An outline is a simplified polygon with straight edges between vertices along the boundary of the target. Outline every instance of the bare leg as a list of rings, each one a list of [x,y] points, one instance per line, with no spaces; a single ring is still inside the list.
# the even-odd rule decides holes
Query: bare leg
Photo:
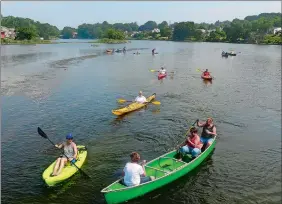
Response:
[[[54,176],[58,174],[57,173],[61,160],[61,158],[58,158],[56,161],[55,165],[54,166],[52,175]]]
[[[206,145],[205,149],[207,149],[211,144],[209,141]]]
[[[58,176],[60,174],[62,170],[65,165],[65,164],[67,161],[67,159],[66,158],[62,158],[60,163],[60,167],[57,173]]]

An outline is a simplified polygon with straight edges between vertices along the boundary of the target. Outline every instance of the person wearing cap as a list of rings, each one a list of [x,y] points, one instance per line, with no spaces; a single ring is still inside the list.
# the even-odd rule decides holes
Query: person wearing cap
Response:
[[[200,137],[196,128],[194,127],[193,126],[190,130],[190,134],[184,142],[178,146],[177,147],[178,150],[179,148],[180,158],[179,160],[182,160],[183,156],[186,154],[190,153],[192,156],[192,158],[196,158],[201,152],[201,148],[203,147],[203,143],[200,141]]]
[[[68,161],[72,163],[73,165],[76,161],[76,160],[78,153],[77,147],[75,143],[73,141],[73,137],[71,133],[69,133],[66,137],[66,141],[61,144],[56,144],[55,147],[62,149],[63,147],[64,154],[59,157],[56,161],[56,163],[53,170],[52,176],[56,176],[60,174],[65,165]]]
[[[212,143],[213,141],[213,137],[217,135],[216,132],[216,128],[214,124],[213,125],[213,120],[212,118],[208,118],[205,122],[199,122],[199,120],[197,120],[197,126],[199,127],[203,127],[203,128],[200,140],[205,145],[205,149],[209,147]]]
[[[166,69],[165,71],[164,67],[161,67],[160,71],[159,69],[159,73],[164,74],[166,74]]]
[[[203,72],[204,76],[210,76],[210,71],[209,73],[208,69],[207,69]]]
[[[137,152],[133,152],[130,154],[131,162],[126,163],[126,164],[123,170],[123,176],[124,176],[123,180],[123,184],[130,187],[131,186],[136,186],[140,184],[148,182],[153,180],[156,178],[153,176],[146,176],[146,173],[144,165],[145,165],[146,161],[145,159],[141,164],[142,165],[138,164],[139,159],[140,161],[140,156]]]
[[[139,95],[135,98],[135,102],[140,103],[147,103],[148,102],[146,98],[143,96],[142,91],[139,91]]]

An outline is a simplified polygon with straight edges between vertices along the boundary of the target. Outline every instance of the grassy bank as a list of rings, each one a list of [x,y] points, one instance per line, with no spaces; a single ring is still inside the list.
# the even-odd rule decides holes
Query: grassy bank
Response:
[[[15,45],[20,44],[25,45],[40,44],[51,44],[55,43],[49,40],[19,40],[5,39],[1,39],[1,44],[4,45]]]
[[[128,43],[128,41],[126,40],[118,40],[114,39],[102,38],[104,39],[99,39],[96,41],[92,43],[98,43],[113,44],[121,44]]]

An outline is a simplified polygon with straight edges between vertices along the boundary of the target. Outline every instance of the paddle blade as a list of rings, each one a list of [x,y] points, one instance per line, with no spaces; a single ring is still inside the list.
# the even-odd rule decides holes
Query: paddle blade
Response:
[[[196,71],[201,72],[201,70],[200,69],[196,69]]]
[[[124,99],[123,99],[117,99],[118,104],[119,103],[123,103],[128,101]]]
[[[152,104],[156,105],[160,105],[162,103],[159,101],[152,101]]]
[[[151,69],[150,71],[152,72],[156,72],[156,70]]]
[[[38,132],[38,134],[47,139],[48,139],[48,137],[39,126],[37,130]]]

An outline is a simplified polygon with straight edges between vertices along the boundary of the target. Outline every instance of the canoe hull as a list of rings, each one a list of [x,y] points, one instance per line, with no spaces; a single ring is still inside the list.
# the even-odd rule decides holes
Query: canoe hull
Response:
[[[166,77],[168,75],[166,74],[158,74],[158,78],[159,80]]]
[[[115,115],[119,116],[133,111],[137,110],[146,106],[148,104],[142,104],[134,102],[134,103],[129,104],[129,105],[119,109],[112,110],[112,113]],[[146,100],[150,102],[155,99],[156,95],[157,94],[154,94],[150,96]]]
[[[216,143],[216,138],[214,138],[214,141],[209,148],[208,148],[203,152],[195,159],[183,165],[178,167],[169,173],[159,177],[156,180],[133,187],[126,187],[122,189],[107,190],[113,185],[119,184],[119,180],[107,187],[101,191],[103,193],[108,204],[115,204],[124,202],[138,197],[150,192],[163,186],[176,180],[190,172],[195,168],[201,164],[211,153],[215,147]],[[168,153],[151,161],[145,166],[147,175],[148,175],[148,167],[152,163],[156,163],[165,157],[169,157],[176,154],[175,150]],[[177,165],[177,161],[176,162]]]
[[[201,75],[201,78],[205,80],[212,80],[213,78],[211,76],[207,77],[203,75]]]
[[[54,166],[56,162],[55,160],[47,169],[43,172],[42,177],[45,182],[48,186],[53,186],[63,181],[64,181],[74,175],[78,170],[75,166],[71,165],[68,163],[63,169],[61,173],[57,176],[52,177],[50,176],[53,171]],[[76,163],[75,163],[77,167],[81,168],[85,161],[87,156],[87,150],[79,150],[78,158]],[[86,147],[78,144],[77,147],[78,149],[82,149]]]

